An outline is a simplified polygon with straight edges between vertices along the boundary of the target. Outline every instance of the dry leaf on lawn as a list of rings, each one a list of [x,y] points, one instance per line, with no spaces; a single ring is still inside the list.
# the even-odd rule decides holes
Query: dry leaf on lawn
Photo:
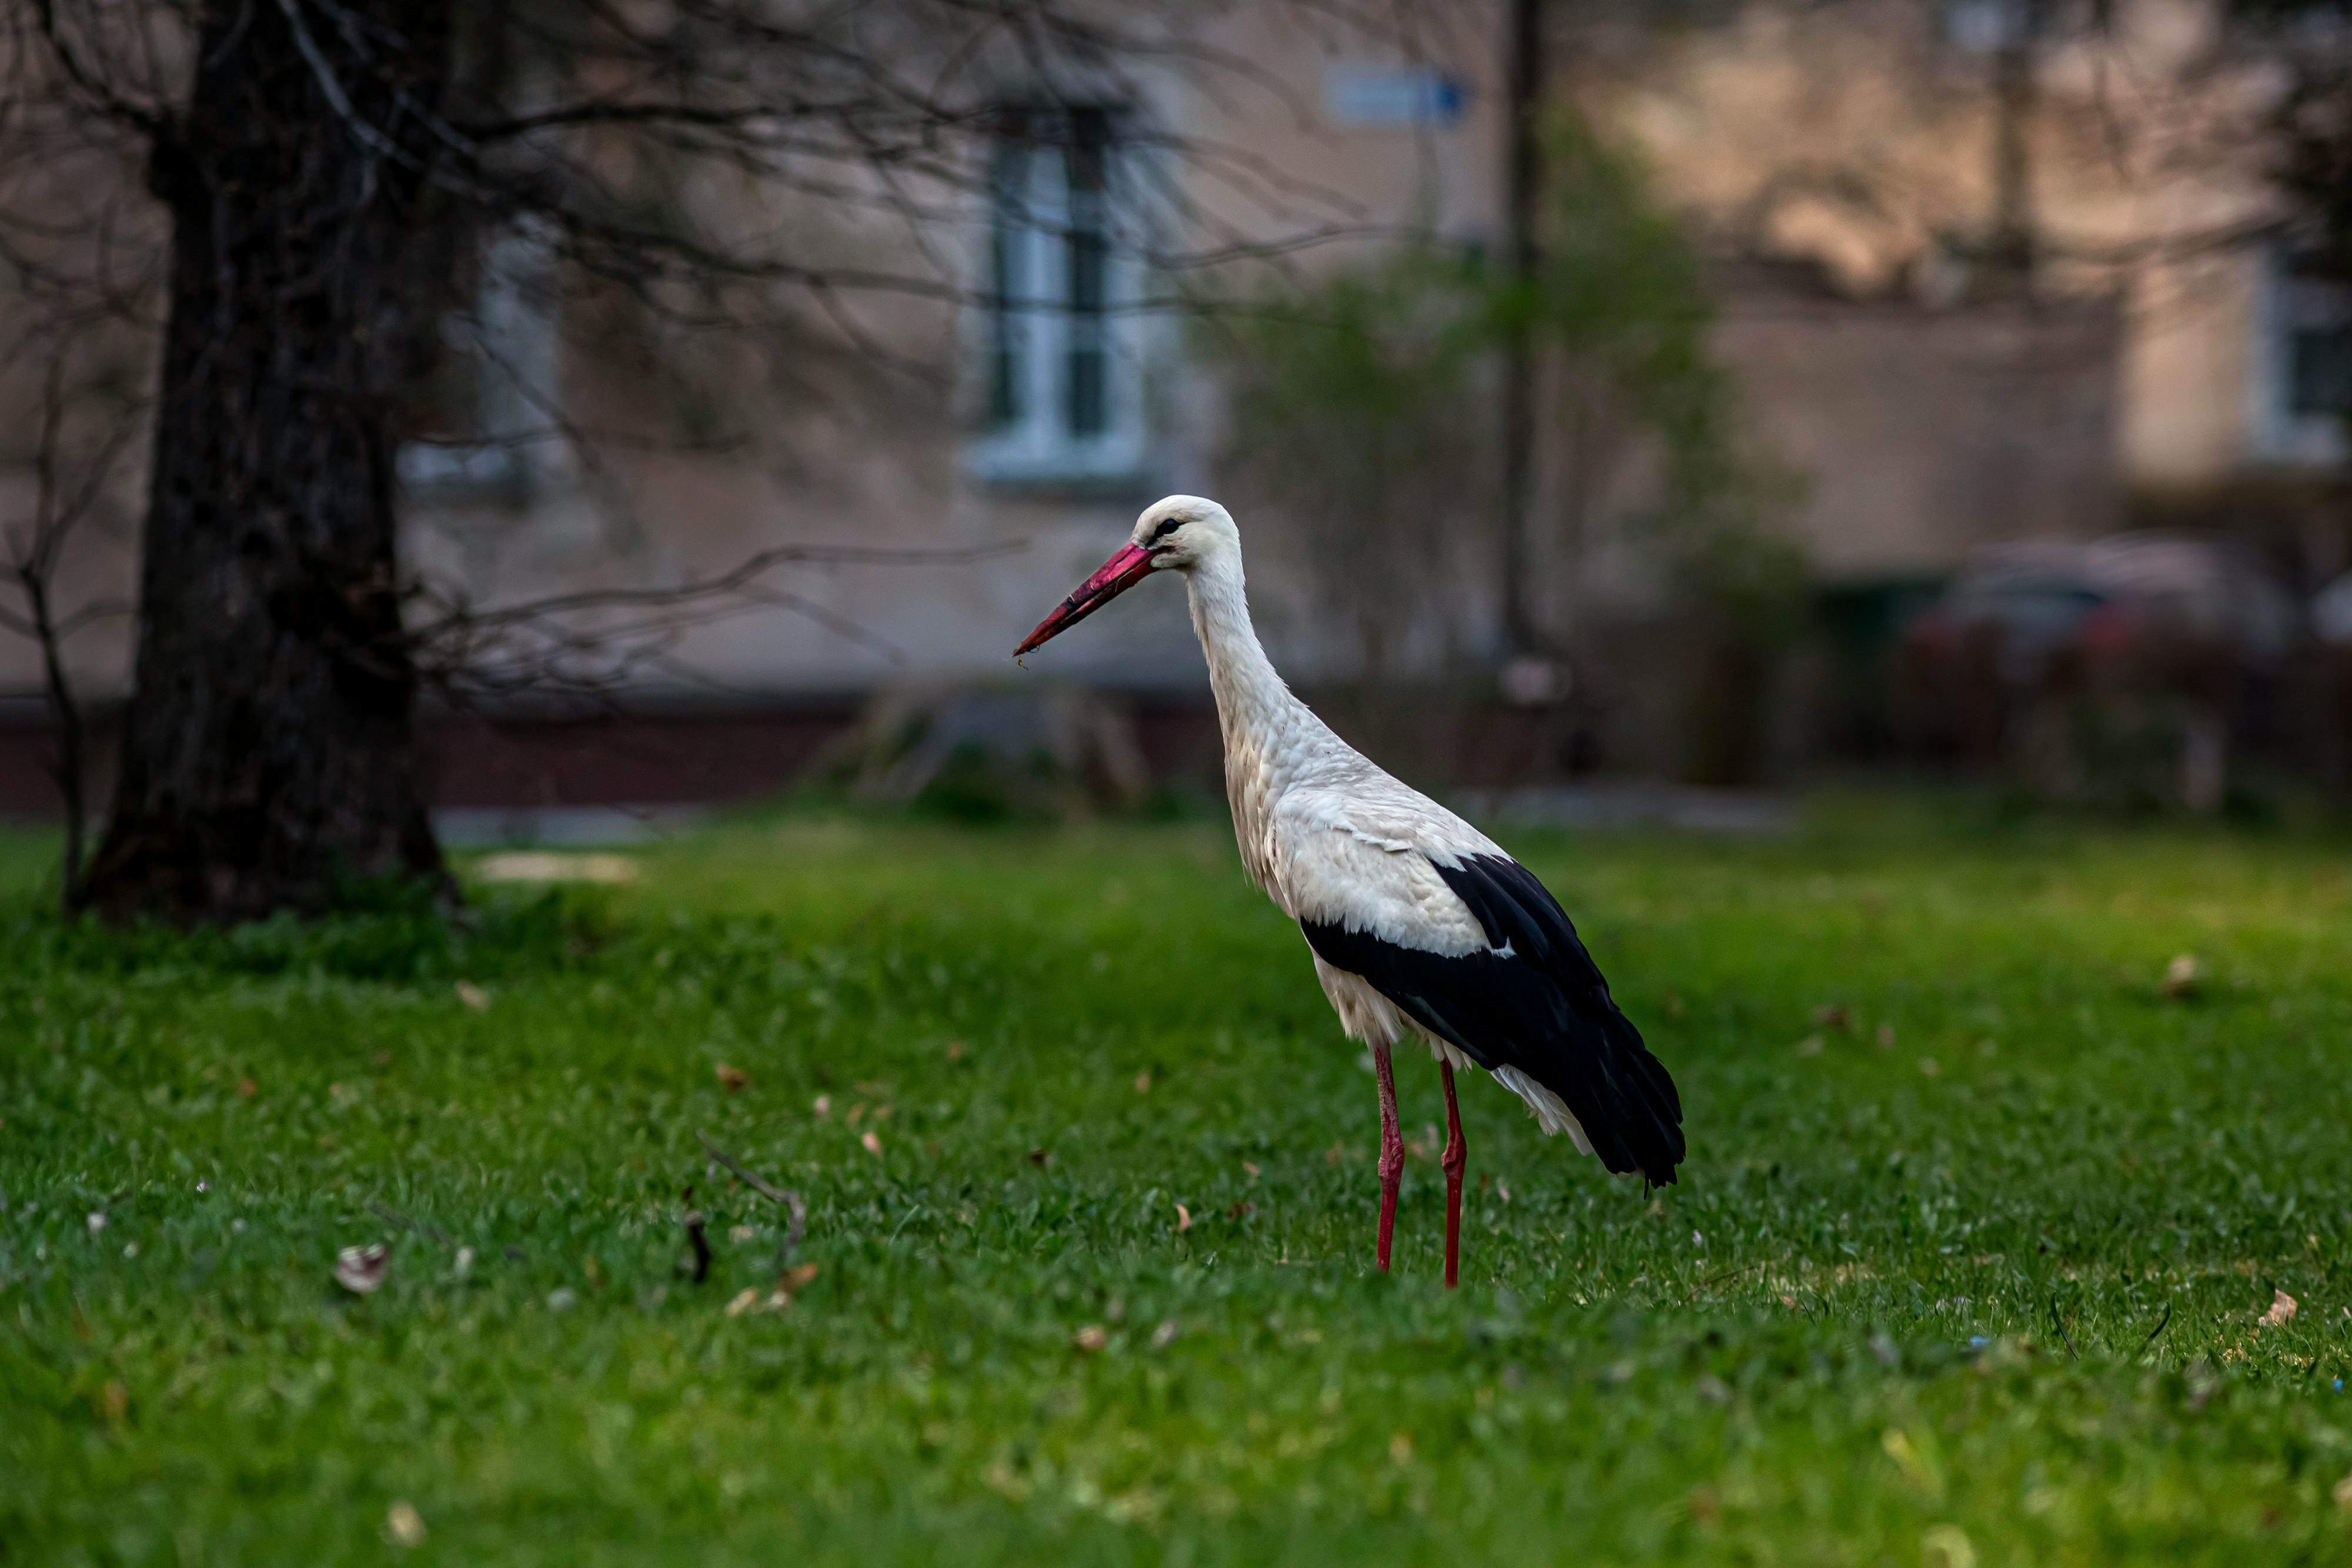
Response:
[[[333,1273],[336,1282],[354,1294],[372,1294],[381,1287],[388,1272],[389,1256],[387,1248],[381,1243],[362,1247],[347,1247],[339,1251]]]
[[[423,1543],[427,1535],[427,1530],[417,1510],[405,1500],[394,1501],[388,1509],[385,1524],[385,1536],[391,1542],[404,1548],[414,1548]]]
[[[2182,954],[2174,957],[2168,966],[2162,988],[2163,994],[2169,998],[2183,999],[2194,997],[2201,987],[2201,967],[2197,957],[2190,954]]]

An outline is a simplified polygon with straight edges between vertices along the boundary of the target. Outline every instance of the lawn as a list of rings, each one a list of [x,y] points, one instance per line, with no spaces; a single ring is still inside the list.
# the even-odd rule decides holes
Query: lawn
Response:
[[[980,831],[812,816],[751,818],[640,856],[636,885],[553,894],[483,886],[459,931],[403,907],[221,938],[68,929],[42,912],[47,843],[0,838],[0,1563],[1695,1563],[1925,1564],[2336,1562],[2347,1558],[2352,1409],[2352,859],[2338,838],[2002,823],[1964,806],[1818,801],[1805,830],[1779,841],[1507,835],[1577,915],[1624,1004],[1681,1082],[1692,1145],[1680,1186],[1653,1195],[1544,1138],[1495,1085],[1465,1082],[1470,1166],[1462,1290],[1443,1291],[1435,1069],[1399,1055],[1411,1157],[1393,1276],[1375,1274],[1372,1078],[1330,1019],[1298,936],[1245,884],[1222,824]],[[807,1203],[792,1291],[777,1293],[786,1210],[709,1161],[698,1134]],[[381,1242],[390,1258],[373,1294],[335,1282],[338,1249]],[[704,1216],[708,1279],[681,1275],[689,1209]],[[2167,965],[2187,953],[2199,981],[2169,997]]]

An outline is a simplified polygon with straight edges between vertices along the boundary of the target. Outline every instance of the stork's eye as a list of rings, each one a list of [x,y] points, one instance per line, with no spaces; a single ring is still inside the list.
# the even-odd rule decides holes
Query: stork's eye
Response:
[[[1170,518],[1164,520],[1157,527],[1148,541],[1151,545],[1157,545],[1181,525],[1181,519]]]

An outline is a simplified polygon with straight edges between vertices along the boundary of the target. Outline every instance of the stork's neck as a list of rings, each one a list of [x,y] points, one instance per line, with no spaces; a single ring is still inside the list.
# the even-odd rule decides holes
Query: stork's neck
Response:
[[[1223,741],[1228,794],[1244,862],[1260,884],[1275,892],[1266,830],[1273,809],[1297,779],[1345,750],[1344,744],[1286,687],[1265,653],[1251,623],[1238,552],[1213,556],[1192,571],[1189,588],[1191,613],[1207,661]]]
[[[1255,632],[1246,601],[1244,574],[1236,554],[1222,554],[1203,562],[1190,575],[1189,592],[1191,614],[1206,659],[1215,700],[1229,742],[1238,735],[1257,737],[1280,726],[1292,710],[1302,707],[1274,669]]]

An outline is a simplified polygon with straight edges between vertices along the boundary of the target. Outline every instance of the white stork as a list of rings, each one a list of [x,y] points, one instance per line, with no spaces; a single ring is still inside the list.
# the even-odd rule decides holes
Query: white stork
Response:
[[[1247,609],[1238,528],[1223,507],[1202,497],[1171,495],[1142,512],[1129,541],[1048,615],[1015,651],[1024,654],[1077,622],[1155,570],[1179,570],[1188,579],[1191,612],[1210,671],[1225,752],[1227,786],[1242,858],[1253,879],[1303,931],[1322,987],[1348,1034],[1373,1053],[1382,1127],[1377,1265],[1387,1270],[1402,1155],[1390,1049],[1410,1034],[1424,1040],[1441,1067],[1447,1108],[1445,1284],[1456,1284],[1461,1189],[1466,1151],[1454,1099],[1454,1069],[1476,1064],[1524,1100],[1546,1134],[1566,1132],[1580,1152],[1598,1155],[1611,1173],[1640,1172],[1650,1184],[1672,1183],[1685,1150],[1676,1087],[1619,1008],[1565,913],[1536,877],[1461,818],[1388,775],[1341,740],[1281,681],[1255,637]]]

